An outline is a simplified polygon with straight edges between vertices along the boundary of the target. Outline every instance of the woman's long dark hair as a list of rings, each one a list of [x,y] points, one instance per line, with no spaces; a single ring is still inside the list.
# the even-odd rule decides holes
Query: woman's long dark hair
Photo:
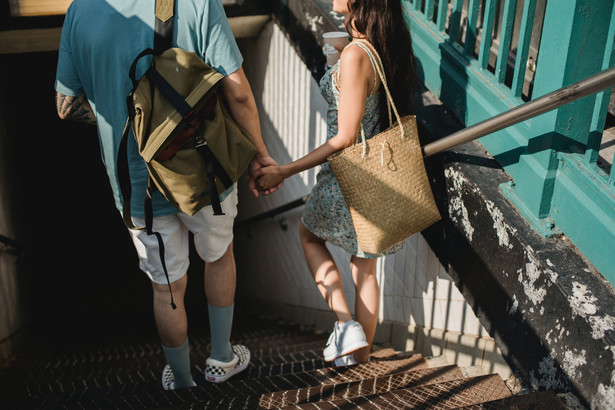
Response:
[[[412,113],[412,94],[414,89],[415,75],[415,61],[410,34],[403,17],[401,0],[348,0],[349,12],[346,21],[346,30],[352,34],[352,28],[366,36],[367,40],[373,45],[381,57],[390,91],[400,115]],[[388,125],[388,114],[386,114],[386,95],[382,91],[380,103],[380,122],[383,129]]]

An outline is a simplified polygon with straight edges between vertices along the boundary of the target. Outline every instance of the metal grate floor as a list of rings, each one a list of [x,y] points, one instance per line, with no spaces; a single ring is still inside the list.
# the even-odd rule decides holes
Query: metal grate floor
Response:
[[[234,324],[233,342],[245,344],[251,350],[252,360],[247,370],[224,383],[212,384],[203,380],[204,363],[209,351],[209,339],[206,333],[190,333],[192,367],[197,387],[164,392],[160,383],[160,375],[165,362],[154,328],[143,321],[140,330],[136,327],[130,332],[105,332],[80,338],[69,335],[50,335],[34,342],[15,357],[10,364],[0,369],[0,409],[272,409],[291,408],[322,409],[345,408],[386,409],[418,408],[519,409],[541,408],[558,409],[559,401],[556,395],[513,396],[499,376],[491,375],[469,378],[455,365],[430,368],[422,356],[411,352],[401,353],[385,348],[374,351],[370,363],[336,368],[321,358],[327,336],[299,326],[250,317],[239,317]],[[539,398],[545,405],[534,407]]]

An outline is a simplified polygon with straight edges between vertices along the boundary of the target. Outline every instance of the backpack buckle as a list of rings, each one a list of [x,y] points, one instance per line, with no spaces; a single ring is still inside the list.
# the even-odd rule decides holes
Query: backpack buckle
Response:
[[[195,140],[196,144],[195,148],[199,148],[203,146],[206,146],[207,144],[206,140],[201,136],[196,136]]]

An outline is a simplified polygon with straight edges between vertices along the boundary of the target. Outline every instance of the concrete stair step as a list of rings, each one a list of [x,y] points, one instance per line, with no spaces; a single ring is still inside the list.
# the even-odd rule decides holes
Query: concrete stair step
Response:
[[[58,382],[49,384],[39,383],[27,387],[26,396],[31,399],[15,403],[11,408],[54,409],[66,407],[75,408],[98,408],[101,403],[106,403],[105,408],[133,408],[146,409],[164,407],[180,409],[195,403],[201,403],[203,408],[250,408],[243,405],[256,402],[253,397],[258,398],[264,393],[323,385],[332,386],[350,380],[359,380],[383,374],[426,366],[419,354],[398,359],[390,357],[391,351],[384,351],[388,359],[374,358],[373,362],[342,368],[323,368],[315,370],[267,377],[250,377],[247,370],[224,383],[212,384],[205,381],[202,373],[203,369],[198,369],[194,374],[198,387],[171,391],[163,391],[160,386],[160,377],[161,367],[151,366],[147,371],[130,369],[116,370],[113,374],[87,375],[80,377],[73,372],[67,372],[63,377],[64,383]]]
[[[326,342],[326,337],[322,336],[324,338],[311,341],[282,345],[272,346],[260,348],[252,349],[251,354],[253,358],[257,358],[261,360],[265,360],[268,358],[272,358],[276,361],[279,356],[285,356],[291,354],[300,353],[308,351],[318,351],[322,352]]]
[[[464,378],[391,391],[381,394],[363,396],[287,406],[283,409],[331,409],[348,408],[375,409],[452,409],[488,401],[492,401],[508,397],[512,394],[503,381],[498,375],[486,375],[469,378]]]
[[[476,404],[458,408],[460,410],[498,410],[502,409],[515,410],[526,410],[530,409],[543,410],[566,410],[567,408],[557,395],[551,391],[543,391],[539,392],[511,396],[503,399]]]
[[[203,408],[211,409],[245,408],[243,409],[261,408],[262,398],[268,394],[283,394],[287,391],[297,391],[305,389],[333,389],[337,390],[336,386],[352,382],[356,383],[365,380],[426,368],[426,364],[421,355],[399,355],[391,356],[391,350],[372,355],[372,362],[343,367],[331,367],[331,362],[326,367],[316,370],[261,377],[242,374],[219,386],[225,396],[222,400],[214,399],[202,404]]]
[[[288,406],[323,401],[334,401],[338,399],[344,399],[381,394],[400,389],[404,389],[432,383],[439,383],[445,381],[463,378],[464,376],[460,369],[454,365],[437,368],[428,368],[382,376],[375,378],[332,384],[324,384],[314,387],[263,394],[257,404],[260,408],[271,409],[283,408]]]
[[[11,367],[10,375],[3,375],[4,386],[14,386],[13,391],[0,393],[0,408],[15,409],[56,409],[60,408],[99,409],[224,409],[341,408],[387,409],[408,408],[527,409],[534,408],[555,409],[564,408],[556,395],[543,393],[514,396],[499,376],[480,374],[476,368],[461,368],[447,363],[443,357],[426,358],[414,352],[399,352],[390,348],[374,346],[370,362],[337,368],[322,359],[322,352],[328,335],[315,333],[312,329],[291,324],[251,318],[247,324],[237,323],[232,338],[234,343],[244,344],[251,349],[252,359],[248,369],[224,383],[214,384],[206,382],[203,375],[205,360],[209,353],[209,339],[206,333],[190,335],[193,372],[197,387],[166,392],[161,388],[160,377],[165,362],[157,336],[153,333],[128,338],[102,339],[97,344],[49,345],[16,358]]]

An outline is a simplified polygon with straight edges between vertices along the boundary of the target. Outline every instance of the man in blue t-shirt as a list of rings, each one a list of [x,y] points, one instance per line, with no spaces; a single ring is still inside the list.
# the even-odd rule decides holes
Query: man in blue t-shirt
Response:
[[[153,196],[154,230],[162,235],[167,256],[165,260],[172,292],[177,297],[177,309],[169,308],[171,297],[159,256],[157,239],[140,230],[129,230],[139,257],[140,267],[150,278],[153,288],[155,321],[168,364],[163,370],[162,383],[165,390],[196,385],[191,377],[186,313],[183,301],[187,282],[189,232],[194,233],[194,244],[200,257],[206,262],[204,276],[211,335],[211,353],[206,363],[205,378],[212,382],[221,382],[246,368],[251,355],[245,346],[230,344],[230,337],[233,313],[236,273],[232,246],[234,218],[237,212],[237,190],[234,185],[221,195],[223,216],[214,216],[210,205],[191,216],[180,212],[157,191]],[[125,100],[132,88],[128,74],[131,63],[142,50],[153,47],[155,12],[155,1],[119,0],[74,0],[67,12],[62,33],[55,85],[58,114],[60,118],[88,122],[97,126],[102,156],[118,210],[122,212],[122,198],[119,188],[116,159],[123,129],[128,114]],[[242,67],[243,59],[238,49],[220,0],[183,0],[176,3],[173,45],[196,53],[209,65],[225,76],[221,83],[221,91],[229,105],[231,115],[251,137],[258,152],[250,166],[250,190],[258,196],[253,173],[263,167],[275,164],[263,143],[255,101]],[[129,137],[128,153],[134,207],[131,211],[136,226],[144,225],[142,204],[149,172],[138,152],[134,138]],[[148,61],[138,68],[137,77],[142,76]]]

